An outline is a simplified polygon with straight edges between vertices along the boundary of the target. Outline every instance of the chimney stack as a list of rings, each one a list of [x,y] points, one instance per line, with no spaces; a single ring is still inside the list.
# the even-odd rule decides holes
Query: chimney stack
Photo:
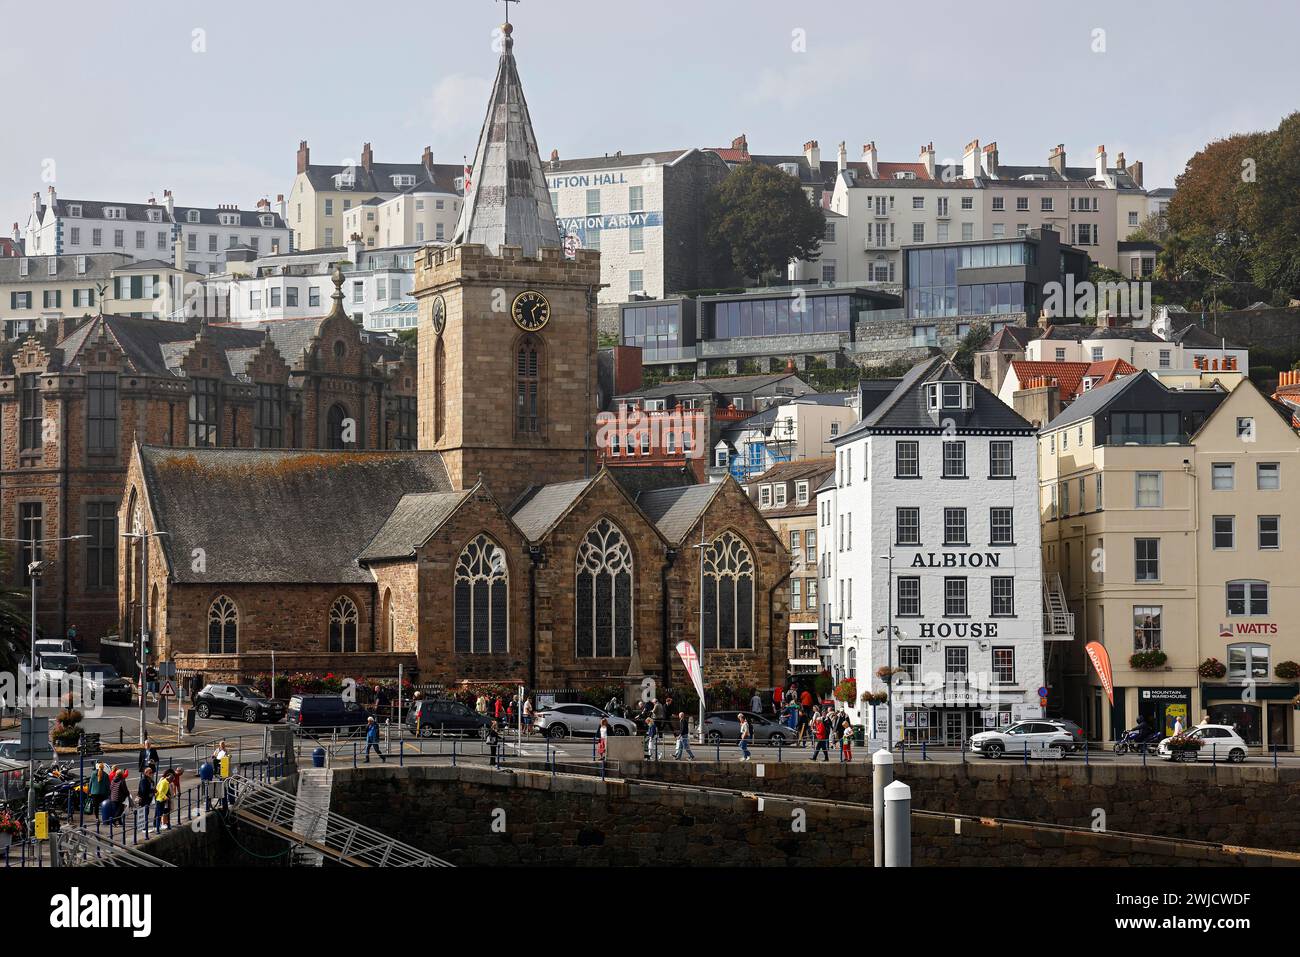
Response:
[[[53,210],[55,209],[57,201],[57,194],[54,186],[50,185],[47,190],[48,196],[48,206]]]
[[[373,154],[371,144],[367,142],[363,144],[361,156],[361,166],[367,173],[371,172],[373,165]]]
[[[749,154],[746,134],[742,134],[732,140],[731,149],[741,151],[747,160]]]
[[[979,175],[981,159],[979,139],[974,139],[966,145],[963,156],[962,173],[963,179],[974,179]]]
[[[310,162],[310,153],[307,141],[303,139],[300,143],[297,154],[297,171],[299,174],[307,172]]]
[[[1066,154],[1064,144],[1058,144],[1052,151],[1049,156],[1049,166],[1060,175],[1064,177],[1066,164]]]
[[[1118,170],[1122,172],[1125,171],[1125,155],[1123,151],[1117,152],[1116,161],[1116,166]]]
[[[21,236],[20,231],[19,224],[15,222],[12,229],[12,239],[15,246],[17,246],[20,241]],[[17,254],[17,249],[15,249],[15,254]]]
[[[1139,188],[1143,187],[1143,166],[1141,161],[1135,161],[1127,170],[1130,176]]]
[[[169,188],[164,191],[164,197],[169,219],[174,217],[174,199],[172,191]]]
[[[820,169],[820,148],[817,140],[810,140],[804,144],[804,155],[815,176]]]
[[[354,267],[359,269],[362,252],[364,248],[364,244],[361,235],[357,233],[352,233],[346,244],[347,257]]]
[[[838,145],[837,150],[837,173],[843,173],[847,168],[847,151],[845,141],[841,141]]]
[[[287,222],[287,204],[284,194],[277,194],[276,209],[281,219]]]
[[[433,162],[433,156],[431,146],[426,145],[423,150],[421,162],[426,171],[432,172]]]
[[[1107,153],[1104,144],[1097,147],[1096,158],[1096,178],[1099,180],[1105,180],[1108,172]]]
[[[876,146],[873,140],[863,145],[862,162],[867,165],[869,177],[873,179],[878,178],[878,160]]]
[[[265,197],[257,201],[256,206],[257,209],[262,212],[269,212],[271,207],[270,200]]]
[[[982,160],[982,170],[985,177],[992,179],[998,179],[998,150],[996,142],[992,142],[983,147]]]

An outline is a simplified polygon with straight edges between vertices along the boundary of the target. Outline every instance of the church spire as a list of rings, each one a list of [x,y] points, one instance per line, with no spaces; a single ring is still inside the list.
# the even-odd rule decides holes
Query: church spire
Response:
[[[480,134],[466,194],[453,239],[455,243],[481,244],[496,255],[502,245],[520,246],[525,256],[536,257],[541,247],[562,245],[535,137],[513,54],[513,26],[508,22],[502,26],[502,51],[485,121]]]

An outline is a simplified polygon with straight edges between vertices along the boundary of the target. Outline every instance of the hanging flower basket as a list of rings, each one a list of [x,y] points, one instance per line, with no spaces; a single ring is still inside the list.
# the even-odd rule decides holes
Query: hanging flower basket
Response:
[[[1211,657],[1206,659],[1198,668],[1198,673],[1202,678],[1211,679],[1221,679],[1227,674],[1227,668],[1222,662],[1215,658]]]
[[[1134,653],[1129,660],[1130,666],[1133,670],[1146,671],[1155,670],[1164,666],[1168,659],[1167,654],[1162,651],[1145,651]]]
[[[877,705],[885,703],[889,697],[885,691],[879,691],[873,692],[869,691],[863,693],[860,699],[864,705],[869,706]]]
[[[1274,671],[1276,676],[1281,680],[1290,681],[1296,680],[1300,675],[1300,663],[1288,660],[1288,661],[1279,662],[1275,667]]]
[[[856,700],[857,696],[857,685],[855,677],[842,680],[835,688],[833,695],[836,700],[843,702],[850,703]]]

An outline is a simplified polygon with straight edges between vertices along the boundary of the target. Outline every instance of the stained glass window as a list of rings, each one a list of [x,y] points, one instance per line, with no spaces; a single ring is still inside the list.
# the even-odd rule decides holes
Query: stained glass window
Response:
[[[210,604],[208,620],[208,654],[235,654],[237,650],[238,624],[238,610],[233,601],[222,594]]]
[[[334,652],[357,652],[358,612],[355,603],[344,595],[336,599],[331,606],[329,612],[329,651]]]
[[[462,549],[455,569],[454,590],[454,639],[456,653],[505,653],[508,649],[508,571],[504,551],[486,535],[479,535]]]
[[[623,533],[607,519],[603,519],[587,533],[578,549],[576,563],[576,657],[625,657],[631,654],[633,630],[632,616],[633,612],[632,591],[633,557]]]
[[[702,634],[705,649],[747,650],[754,648],[754,623],[753,619],[754,569],[752,554],[743,541],[732,532],[726,532],[705,549],[702,581],[703,599]]]

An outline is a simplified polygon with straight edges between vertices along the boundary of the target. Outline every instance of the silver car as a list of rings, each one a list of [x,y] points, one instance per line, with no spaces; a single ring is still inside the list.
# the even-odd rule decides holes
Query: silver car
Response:
[[[574,735],[592,736],[598,734],[602,718],[608,720],[611,735],[636,735],[637,726],[630,720],[613,716],[598,708],[587,704],[567,703],[542,709],[535,713],[534,725],[541,733],[555,739],[562,739]]]
[[[724,741],[738,741],[740,736],[740,725],[738,714],[745,714],[749,722],[753,736],[752,743],[769,745],[788,744],[794,741],[796,732],[787,726],[755,713],[747,712],[713,712],[705,715],[704,736],[709,743],[718,743]]]

